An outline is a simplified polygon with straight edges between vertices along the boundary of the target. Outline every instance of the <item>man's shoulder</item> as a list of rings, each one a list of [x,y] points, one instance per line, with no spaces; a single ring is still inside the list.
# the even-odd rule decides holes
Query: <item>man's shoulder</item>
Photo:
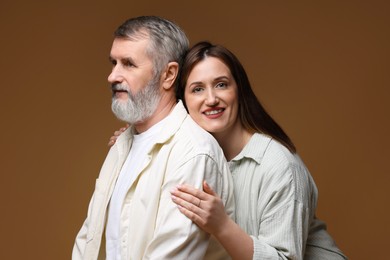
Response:
[[[189,149],[194,149],[199,152],[203,151],[204,152],[221,153],[221,149],[218,143],[214,137],[209,133],[202,128],[189,116],[187,116],[183,123],[176,134],[177,138],[184,143],[187,143]]]

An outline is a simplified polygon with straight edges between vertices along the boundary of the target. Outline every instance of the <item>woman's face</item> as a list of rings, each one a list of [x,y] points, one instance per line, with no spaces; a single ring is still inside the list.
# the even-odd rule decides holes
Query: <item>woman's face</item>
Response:
[[[242,126],[238,118],[238,110],[237,85],[229,69],[220,59],[212,57],[207,57],[194,66],[188,77],[184,94],[187,107],[190,115],[199,125],[207,131],[213,134],[224,134],[234,132],[233,128]]]

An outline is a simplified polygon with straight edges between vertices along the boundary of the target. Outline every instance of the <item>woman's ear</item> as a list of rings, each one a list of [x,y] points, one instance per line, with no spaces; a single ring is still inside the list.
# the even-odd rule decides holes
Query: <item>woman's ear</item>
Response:
[[[177,62],[169,62],[167,65],[165,72],[162,75],[162,80],[161,78],[162,85],[165,90],[169,90],[174,84],[176,78],[177,78],[179,70],[179,66]]]

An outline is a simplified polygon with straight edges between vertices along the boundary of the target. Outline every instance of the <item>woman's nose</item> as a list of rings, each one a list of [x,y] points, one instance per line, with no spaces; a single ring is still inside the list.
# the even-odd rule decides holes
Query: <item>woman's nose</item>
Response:
[[[206,105],[211,106],[216,106],[214,105],[218,104],[219,100],[216,94],[213,90],[209,90],[211,91],[208,91],[207,96],[205,101]]]

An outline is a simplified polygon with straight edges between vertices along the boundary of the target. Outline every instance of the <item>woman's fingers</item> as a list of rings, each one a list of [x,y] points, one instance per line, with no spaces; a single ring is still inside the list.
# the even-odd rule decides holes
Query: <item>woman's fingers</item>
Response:
[[[179,205],[178,206],[179,211],[196,224],[200,226],[202,225],[202,221],[201,217],[194,213],[193,211],[189,210],[186,208]]]
[[[113,136],[110,137],[108,144],[108,146],[110,146],[114,145],[119,135],[123,133],[129,126],[128,123],[126,126],[119,129],[120,130],[115,131]]]
[[[108,143],[108,146],[111,146],[115,144],[117,137],[118,136],[111,136]]]
[[[213,196],[217,196],[217,195],[212,188],[208,185],[206,181],[203,181],[203,190],[207,193]]]
[[[201,214],[202,209],[201,209],[199,204],[200,200],[195,197],[191,196],[187,196],[182,194],[178,194],[174,192],[171,192],[172,196],[171,197],[173,202],[177,204],[180,207],[178,208],[182,208],[186,209],[186,216],[189,217],[191,216],[192,221],[193,219],[192,213],[193,214],[197,215]],[[189,213],[191,212],[192,214]]]
[[[199,189],[198,189],[186,184],[182,184],[177,186],[177,190],[179,190],[179,191],[193,196],[201,200],[207,200],[209,195],[203,191]]]
[[[119,130],[114,132],[114,136],[117,137],[122,133],[124,132],[120,130]]]
[[[201,201],[197,198],[191,195],[189,195],[179,191],[175,192],[176,191],[171,191],[172,195],[171,197],[173,202],[177,204],[179,211],[192,221],[203,229],[204,229],[205,221],[205,216],[204,216],[206,212],[200,207],[203,205],[199,205]],[[178,196],[173,195],[178,193]],[[205,203],[205,201],[202,202]],[[187,198],[185,199],[182,198]]]
[[[179,199],[177,200],[179,205],[189,209],[191,210],[195,207],[199,208],[201,199],[193,195],[182,191],[177,188],[173,190],[172,189],[171,194],[175,197]]]
[[[220,222],[226,215],[222,201],[205,181],[203,184],[204,189],[207,193],[201,190],[192,187],[188,185],[180,185],[175,188],[171,192],[172,201],[178,205],[180,212],[190,219],[202,229],[207,232],[212,234],[220,228]]]

